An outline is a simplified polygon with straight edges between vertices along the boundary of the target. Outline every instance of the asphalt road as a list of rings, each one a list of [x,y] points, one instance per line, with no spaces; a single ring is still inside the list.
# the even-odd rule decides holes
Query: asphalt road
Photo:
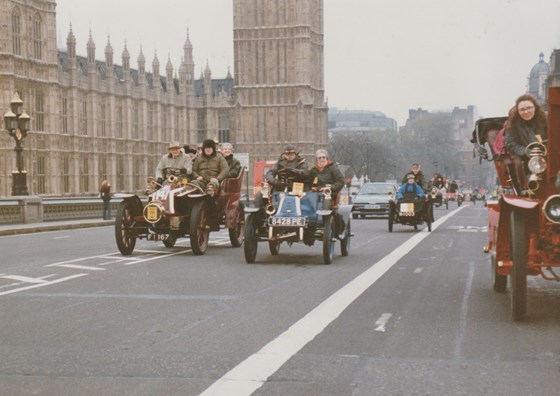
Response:
[[[352,220],[352,247],[349,257],[336,256],[331,266],[322,264],[322,246],[282,245],[278,256],[270,256],[267,245],[260,243],[256,264],[246,264],[242,248],[231,248],[227,232],[211,233],[211,245],[204,256],[193,256],[187,240],[180,240],[175,248],[165,248],[162,243],[139,241],[132,256],[122,257],[115,246],[112,226],[0,237],[1,260],[0,267],[0,395],[314,395],[554,395],[560,391],[560,286],[554,282],[529,278],[528,319],[521,324],[510,321],[509,294],[492,292],[489,258],[481,250],[486,241],[486,212],[482,206],[438,209],[432,233],[397,224],[389,234],[386,219]]]

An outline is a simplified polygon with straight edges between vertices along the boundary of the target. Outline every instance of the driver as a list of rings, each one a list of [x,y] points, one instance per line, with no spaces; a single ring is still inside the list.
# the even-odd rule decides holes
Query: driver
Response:
[[[302,182],[304,183],[308,181],[309,171],[305,159],[299,156],[294,145],[288,144],[285,148],[283,153],[278,160],[268,172],[265,177],[267,182],[272,185],[275,190],[282,190],[286,187],[282,181],[278,179],[278,172],[284,169],[290,169],[291,173],[294,177],[294,182]]]
[[[182,146],[178,141],[172,141],[168,147],[168,154],[163,155],[158,164],[156,170],[157,183],[161,185],[168,175],[164,174],[164,168],[174,168],[179,170],[181,175],[187,176],[192,173],[192,161],[189,155],[186,154],[181,150]]]
[[[397,192],[396,195],[397,200],[401,200],[407,195],[414,195],[415,198],[421,199],[425,197],[424,189],[415,182],[415,175],[411,173],[406,176],[407,182],[400,187]]]

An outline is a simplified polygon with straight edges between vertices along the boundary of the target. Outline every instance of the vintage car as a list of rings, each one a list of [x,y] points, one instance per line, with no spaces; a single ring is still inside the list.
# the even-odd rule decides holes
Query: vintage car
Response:
[[[560,266],[560,196],[559,192],[560,148],[560,87],[551,87],[548,93],[548,139],[542,143],[532,143],[526,148],[528,174],[520,179],[516,177],[515,163],[506,151],[496,152],[494,142],[507,117],[486,118],[476,121],[472,142],[480,158],[494,162],[503,193],[496,200],[488,200],[488,243],[483,250],[490,254],[493,289],[497,292],[504,292],[507,287],[507,280],[509,275],[511,292],[511,313],[513,321],[521,321],[526,317],[527,305],[527,276],[539,275],[545,279],[560,281],[560,277],[553,270]]]
[[[367,216],[387,216],[389,212],[389,201],[395,196],[397,188],[393,183],[379,182],[371,182],[363,184],[358,193],[353,199],[352,218],[356,219],[359,217],[364,218]]]
[[[437,207],[444,205],[447,210],[449,206],[449,201],[447,193],[445,188],[439,188],[433,185],[430,189],[429,194],[434,206]]]
[[[189,182],[187,178],[180,175],[180,170],[175,168],[164,168],[166,178],[160,186],[152,177],[148,181],[146,192],[149,200],[145,206],[137,195],[126,195],[119,204],[115,221],[115,237],[119,251],[124,255],[132,255],[137,239],[160,241],[167,247],[173,247],[178,238],[189,237],[191,249],[195,255],[203,255],[207,250],[210,231],[218,231],[223,223],[228,228],[230,240],[233,247],[239,247],[243,244],[244,228],[244,213],[240,195],[244,171],[243,168],[237,178],[230,178],[223,181],[218,193],[213,198],[197,185]]]
[[[294,182],[294,176],[289,169],[282,169],[277,176],[282,182],[285,187],[282,191],[271,191],[269,184],[264,183],[261,191],[255,201],[255,207],[248,207],[244,209],[247,214],[245,222],[244,250],[246,263],[255,263],[259,242],[267,242],[271,255],[279,255],[280,244],[285,243],[290,245],[301,242],[312,247],[316,241],[321,241],[323,249],[323,261],[326,265],[333,261],[336,240],[340,242],[342,256],[347,256],[350,251],[351,226],[350,221],[351,205],[336,205],[336,197],[332,197],[330,187],[321,192],[308,191],[303,183]]]
[[[393,232],[394,223],[399,224],[413,226],[416,231],[419,225],[423,224],[425,222],[430,233],[434,219],[433,210],[433,203],[431,199],[418,198],[414,193],[405,193],[403,198],[397,200],[396,197],[390,201],[388,221],[388,228],[389,232]]]

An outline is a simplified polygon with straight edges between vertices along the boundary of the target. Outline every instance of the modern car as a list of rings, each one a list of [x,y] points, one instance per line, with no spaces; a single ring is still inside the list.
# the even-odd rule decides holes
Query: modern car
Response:
[[[389,213],[389,201],[395,198],[397,187],[395,184],[389,182],[371,182],[363,184],[357,195],[353,199],[352,217],[355,219],[359,217],[364,218],[367,216],[382,216],[387,217]]]

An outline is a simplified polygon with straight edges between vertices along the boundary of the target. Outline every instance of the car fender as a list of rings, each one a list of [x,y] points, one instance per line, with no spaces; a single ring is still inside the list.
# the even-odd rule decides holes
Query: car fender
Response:
[[[122,202],[126,202],[131,206],[133,213],[134,216],[143,214],[143,204],[139,197],[136,195],[131,195],[129,196],[122,197]]]

